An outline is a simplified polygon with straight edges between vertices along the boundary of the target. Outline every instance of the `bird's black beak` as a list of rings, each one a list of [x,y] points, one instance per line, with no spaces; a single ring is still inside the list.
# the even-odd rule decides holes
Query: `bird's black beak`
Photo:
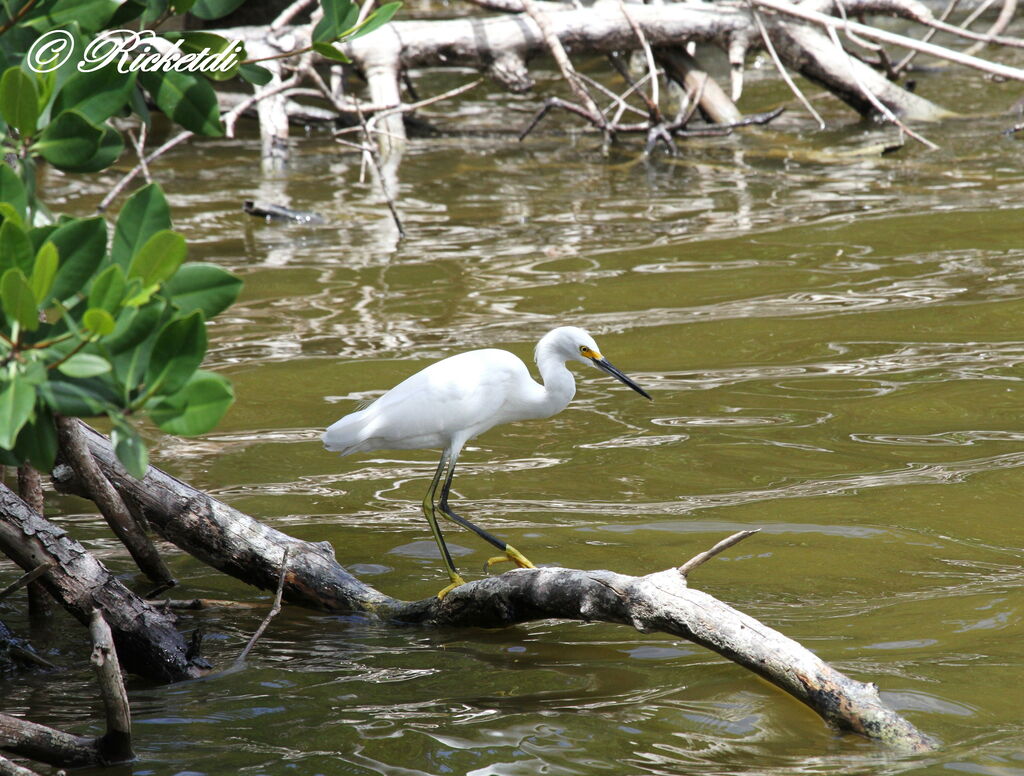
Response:
[[[606,358],[594,358],[592,361],[594,365],[617,379],[635,391],[649,400],[653,400],[651,396],[642,388],[631,379],[612,364]]]

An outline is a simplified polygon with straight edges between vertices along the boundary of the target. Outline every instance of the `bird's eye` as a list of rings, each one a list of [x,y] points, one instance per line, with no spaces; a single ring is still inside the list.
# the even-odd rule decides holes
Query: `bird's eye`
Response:
[[[581,345],[579,349],[580,349],[581,354],[585,355],[589,354],[590,351],[589,347],[585,345]]]

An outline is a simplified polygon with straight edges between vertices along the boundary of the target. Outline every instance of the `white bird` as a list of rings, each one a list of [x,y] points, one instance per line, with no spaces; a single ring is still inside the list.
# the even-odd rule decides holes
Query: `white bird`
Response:
[[[457,459],[466,442],[500,423],[553,416],[565,408],[575,395],[575,379],[564,362],[574,360],[602,369],[648,399],[652,397],[602,356],[594,339],[582,328],[570,326],[555,328],[541,338],[534,355],[544,384],[535,383],[523,361],[508,351],[497,349],[480,349],[448,357],[417,372],[361,410],[348,414],[330,426],[322,436],[326,450],[346,454],[387,449],[443,449],[442,456],[422,505],[451,583],[438,594],[440,598],[464,581],[457,572],[438,525],[435,511],[438,506],[445,517],[471,530],[503,552],[505,557],[491,558],[488,563],[511,561],[524,568],[535,567],[518,550],[453,512],[447,503]],[[435,508],[436,491],[447,468],[439,500]]]

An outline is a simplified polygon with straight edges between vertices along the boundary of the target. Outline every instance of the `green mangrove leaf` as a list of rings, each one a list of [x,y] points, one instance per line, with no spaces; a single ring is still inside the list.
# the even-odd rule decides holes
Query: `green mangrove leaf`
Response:
[[[111,371],[111,363],[104,358],[97,355],[79,352],[75,354],[60,364],[57,368],[62,374],[72,378],[85,378],[94,377]]]
[[[154,183],[138,189],[125,203],[117,219],[112,250],[113,260],[126,268],[137,251],[156,232],[172,228],[168,204],[160,186]]]
[[[173,320],[166,324],[158,334],[151,353],[145,380],[146,390],[160,396],[169,396],[181,389],[199,366],[206,352],[207,338],[204,318],[201,312],[197,310],[185,317]]]
[[[220,375],[203,370],[197,370],[177,394],[155,401],[148,409],[149,417],[165,432],[187,436],[202,434],[214,428],[234,401],[234,394],[230,382]]]
[[[193,262],[183,264],[163,287],[163,293],[171,298],[171,303],[185,315],[197,309],[201,310],[205,318],[209,320],[231,305],[237,298],[242,286],[242,281],[226,270],[214,264]]]

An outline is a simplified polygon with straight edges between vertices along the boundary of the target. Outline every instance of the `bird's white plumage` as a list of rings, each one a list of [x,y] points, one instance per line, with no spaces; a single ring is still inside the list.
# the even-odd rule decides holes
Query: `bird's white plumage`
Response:
[[[561,327],[548,332],[538,344],[534,355],[544,384],[533,381],[525,364],[510,352],[496,349],[476,350],[454,356],[428,366],[400,383],[367,407],[343,417],[327,429],[322,438],[326,449],[344,454],[383,449],[443,448],[442,455],[422,505],[451,583],[438,594],[439,599],[464,581],[455,568],[438,523],[438,513],[477,534],[504,554],[487,562],[511,561],[522,568],[536,568],[520,551],[452,511],[447,502],[459,453],[468,440],[498,424],[518,420],[547,417],[564,409],[575,395],[575,381],[564,362],[574,360],[594,365],[649,399],[645,391],[601,356],[592,337],[578,327]],[[434,502],[440,485],[440,499]]]
[[[428,366],[400,383],[364,409],[345,416],[329,427],[322,438],[326,449],[344,454],[385,449],[444,449],[457,454],[466,441],[501,423],[550,416],[565,408],[575,393],[575,382],[564,362],[570,359],[590,363],[580,352],[581,345],[600,357],[596,344],[587,332],[576,327],[560,327],[546,334],[538,344],[535,355],[544,384],[535,383],[523,361],[508,351],[496,349],[475,350],[453,356]]]

